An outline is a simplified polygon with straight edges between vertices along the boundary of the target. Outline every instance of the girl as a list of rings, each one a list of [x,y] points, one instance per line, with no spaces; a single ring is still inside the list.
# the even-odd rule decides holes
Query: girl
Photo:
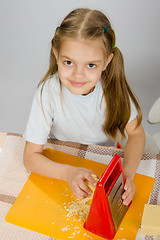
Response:
[[[67,181],[73,192],[77,198],[84,198],[91,194],[91,190],[85,185],[85,180],[89,181],[94,185],[96,183],[92,176],[92,172],[87,169],[57,163],[50,160],[42,155],[43,147],[46,142],[49,135],[63,141],[72,141],[84,144],[96,144],[107,145],[111,144],[111,140],[116,140],[119,134],[124,139],[126,130],[128,136],[128,140],[124,150],[124,157],[123,166],[126,178],[126,183],[124,187],[125,192],[122,196],[124,205],[128,205],[134,196],[135,190],[133,179],[140,161],[144,149],[145,139],[144,131],[141,125],[142,115],[139,105],[126,80],[124,71],[123,58],[121,52],[115,44],[115,35],[110,23],[106,16],[101,11],[86,9],[75,9],[65,18],[57,29],[51,43],[50,61],[49,70],[39,84],[34,99],[26,131],[24,135],[26,142],[24,153],[24,165],[31,171],[49,177]]]

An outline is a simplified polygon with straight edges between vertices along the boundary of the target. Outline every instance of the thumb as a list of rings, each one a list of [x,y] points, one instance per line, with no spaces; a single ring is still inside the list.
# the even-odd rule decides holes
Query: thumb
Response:
[[[129,179],[130,178],[126,177],[126,181],[124,186],[124,190],[127,190],[129,187]]]
[[[87,180],[93,185],[96,186],[97,183],[99,179],[97,176],[98,175],[92,174],[90,175],[89,175]]]

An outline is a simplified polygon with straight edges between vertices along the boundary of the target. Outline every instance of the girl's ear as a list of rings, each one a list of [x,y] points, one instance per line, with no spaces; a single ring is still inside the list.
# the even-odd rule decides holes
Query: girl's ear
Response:
[[[53,52],[57,61],[58,58],[58,51],[54,48],[53,47]]]
[[[112,52],[107,59],[104,65],[104,67],[103,72],[107,67],[109,63],[110,63],[113,58],[114,54]]]

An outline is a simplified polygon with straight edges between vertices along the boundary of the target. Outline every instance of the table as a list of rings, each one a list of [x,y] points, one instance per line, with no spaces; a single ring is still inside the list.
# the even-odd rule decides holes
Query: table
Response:
[[[4,133],[0,132],[0,239],[6,239],[4,240],[12,239],[23,240],[29,239],[34,240],[52,240],[54,239],[43,235],[5,222],[5,217],[15,200],[18,196],[29,176],[30,172],[26,170],[23,164],[23,152],[25,144],[25,140],[23,139],[22,135],[18,134],[8,133]],[[94,145],[85,145],[77,143],[69,142],[63,142],[61,141],[48,139],[48,141],[44,148],[49,148],[68,153],[77,156],[103,163],[108,164],[112,158],[115,154],[119,154],[123,160],[123,150],[111,147],[105,147]],[[149,204],[160,204],[160,155],[149,153],[143,153],[142,159],[138,168],[137,173],[138,173],[153,177],[155,178],[155,183],[150,197]],[[160,238],[149,236],[145,236],[140,234],[140,228],[136,240],[156,240]]]

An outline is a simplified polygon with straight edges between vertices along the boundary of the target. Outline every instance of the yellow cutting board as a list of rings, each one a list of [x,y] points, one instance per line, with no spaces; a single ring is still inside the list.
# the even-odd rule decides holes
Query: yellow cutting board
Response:
[[[71,239],[78,240],[100,240],[104,239],[87,231],[83,228],[84,220],[79,221],[73,217],[67,218],[68,213],[64,206],[69,203],[76,200],[67,182],[45,177],[32,173],[31,174],[21,192],[9,211],[5,219],[8,222],[39,233],[61,240]],[[148,202],[154,183],[154,179],[150,177],[138,174],[136,174],[134,181],[136,188],[136,192],[133,201],[122,222],[116,234],[114,239],[124,239],[135,240],[141,221],[144,205]],[[98,176],[100,177],[106,168],[106,164],[99,163],[89,160],[50,149],[45,149],[43,153],[45,156],[57,162],[78,166],[90,169]]]

